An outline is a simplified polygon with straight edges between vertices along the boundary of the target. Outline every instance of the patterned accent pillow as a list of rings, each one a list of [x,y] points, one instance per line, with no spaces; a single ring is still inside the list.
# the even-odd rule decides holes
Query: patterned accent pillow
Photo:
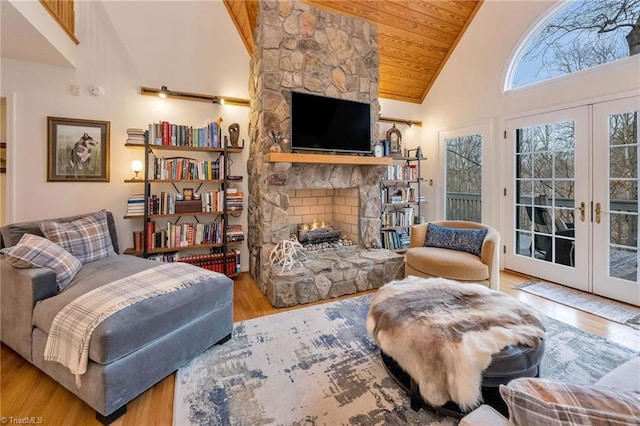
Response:
[[[520,378],[512,381],[507,385],[500,385],[500,392],[509,409],[510,424],[521,425],[572,425],[637,424],[640,417],[640,392],[625,391],[607,387],[586,386],[556,382],[550,380],[529,378]]]
[[[435,247],[467,252],[480,257],[483,242],[487,233],[487,229],[481,229],[453,228],[445,227],[429,223],[426,236],[424,243],[424,247]]]
[[[106,209],[76,220],[69,222],[59,222],[53,221],[40,223],[40,229],[44,236],[62,247],[78,258],[82,264],[115,255],[108,226]]]
[[[0,250],[5,256],[6,260],[15,267],[23,269],[37,267],[43,267],[53,269],[56,273],[56,278],[58,291],[62,291],[71,282],[82,266],[81,262],[70,253],[58,245],[42,237],[30,234],[24,234],[16,245]]]

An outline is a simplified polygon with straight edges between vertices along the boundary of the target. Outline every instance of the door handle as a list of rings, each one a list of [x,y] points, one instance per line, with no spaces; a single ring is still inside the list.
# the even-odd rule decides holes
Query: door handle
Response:
[[[597,202],[595,208],[595,220],[597,224],[599,224],[601,220],[601,206],[599,202]]]
[[[581,202],[580,207],[576,208],[579,210],[580,210],[580,219],[583,223],[585,220],[586,210],[585,203],[586,202]]]

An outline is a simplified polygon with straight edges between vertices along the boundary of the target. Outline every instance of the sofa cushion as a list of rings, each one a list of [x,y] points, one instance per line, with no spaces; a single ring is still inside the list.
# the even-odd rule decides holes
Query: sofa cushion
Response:
[[[233,281],[222,274],[211,272],[211,278],[175,292],[145,300],[128,307],[112,315],[97,326],[92,335],[89,346],[89,359],[97,363],[106,364],[129,354],[161,337],[178,329],[222,305],[232,303],[233,289]],[[126,255],[118,255],[85,264],[65,292],[38,303],[34,309],[34,325],[47,333],[55,316],[64,306],[83,294],[103,285],[152,267],[158,265],[158,262]]]
[[[405,253],[405,259],[406,265],[422,273],[433,276],[443,276],[454,280],[471,281],[483,281],[489,279],[489,268],[486,264],[482,263],[478,256],[464,252],[457,252],[454,257],[449,249],[430,247],[413,247]]]
[[[440,226],[429,222],[424,243],[424,247],[434,247],[467,252],[480,257],[483,242],[487,233],[487,229],[453,228]]]
[[[83,264],[111,256],[116,254],[113,247],[107,221],[107,213],[105,209],[70,222],[49,221],[41,222],[39,226],[41,231],[46,238],[58,244],[77,257],[79,261]]]
[[[516,425],[578,425],[601,424],[636,424],[640,418],[640,393],[625,391],[609,388],[569,384],[544,379],[528,378],[520,378],[512,381],[507,385],[500,385],[500,392],[509,409],[509,422]]]
[[[49,268],[55,270],[58,292],[67,287],[71,281],[76,275],[82,266],[81,262],[70,253],[58,245],[49,240],[39,236],[28,234],[24,234],[17,244],[11,247],[0,250],[5,256],[8,262],[15,267],[20,268],[31,268],[36,267]]]
[[[595,386],[613,387],[622,390],[626,390],[640,392],[640,356],[637,356],[625,362],[606,374],[596,382]]]

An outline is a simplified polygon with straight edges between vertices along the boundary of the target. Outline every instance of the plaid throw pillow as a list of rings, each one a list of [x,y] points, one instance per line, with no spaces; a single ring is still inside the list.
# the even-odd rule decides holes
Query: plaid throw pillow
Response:
[[[26,268],[41,267],[53,269],[56,273],[56,277],[58,292],[67,287],[82,266],[81,262],[68,252],[58,245],[42,237],[30,234],[24,234],[17,244],[14,246],[0,250],[5,256],[6,260],[15,267],[23,269]]]
[[[526,378],[520,378],[512,381],[507,385],[500,385],[500,394],[508,406],[510,424],[521,425],[610,425],[637,424],[640,417],[640,392],[618,390],[613,388],[576,385],[542,379]]]
[[[100,211],[76,220],[69,222],[55,222],[57,221],[43,222],[40,225],[40,229],[44,236],[50,240],[58,244],[76,257],[83,264],[111,256],[116,254],[113,248],[112,242],[108,227],[106,210]]]

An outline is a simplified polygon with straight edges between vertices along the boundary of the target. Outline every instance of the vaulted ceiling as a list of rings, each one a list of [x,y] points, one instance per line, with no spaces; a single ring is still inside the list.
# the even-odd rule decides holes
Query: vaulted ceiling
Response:
[[[479,9],[484,0],[305,0],[310,5],[345,15],[363,18],[378,26],[380,64],[379,73],[380,82],[379,97],[415,103],[422,103],[426,95],[471,21]],[[258,12],[258,0],[224,0],[227,9],[249,53],[252,54],[254,47],[254,34]]]

